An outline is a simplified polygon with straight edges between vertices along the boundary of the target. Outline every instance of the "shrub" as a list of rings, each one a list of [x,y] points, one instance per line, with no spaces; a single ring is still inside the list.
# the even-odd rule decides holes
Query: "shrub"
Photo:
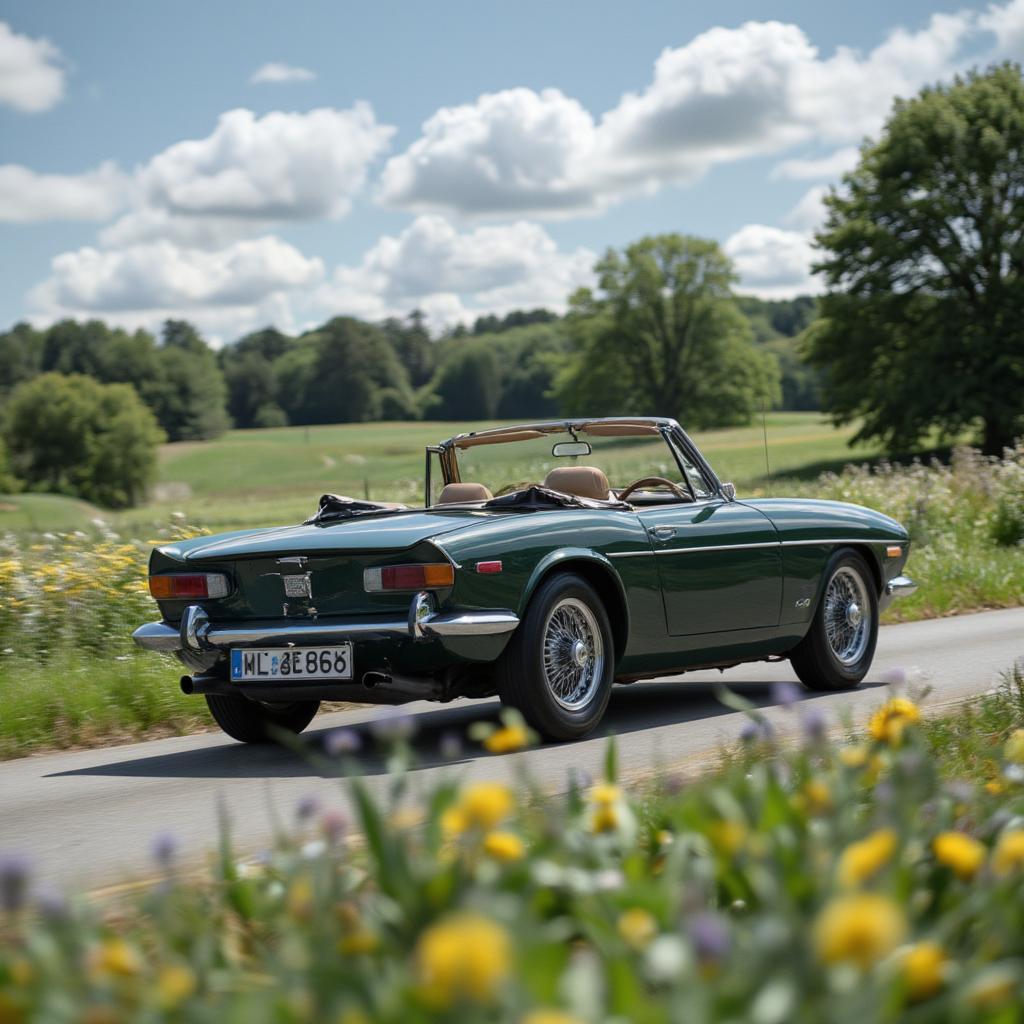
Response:
[[[156,474],[156,448],[165,438],[154,417],[129,384],[102,384],[86,376],[49,373],[18,386],[10,399],[5,426],[5,437],[15,471],[29,488],[74,495],[114,509],[137,504]]]

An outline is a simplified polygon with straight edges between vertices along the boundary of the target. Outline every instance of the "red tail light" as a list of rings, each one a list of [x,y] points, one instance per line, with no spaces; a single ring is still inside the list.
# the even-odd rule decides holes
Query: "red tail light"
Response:
[[[454,567],[449,563],[437,563],[415,564],[372,568],[364,570],[364,589],[368,592],[393,591],[411,591],[449,587],[454,584]]]
[[[226,596],[229,590],[227,576],[215,572],[212,574],[172,574],[149,576],[149,591],[156,600],[180,600],[187,599],[220,598]]]

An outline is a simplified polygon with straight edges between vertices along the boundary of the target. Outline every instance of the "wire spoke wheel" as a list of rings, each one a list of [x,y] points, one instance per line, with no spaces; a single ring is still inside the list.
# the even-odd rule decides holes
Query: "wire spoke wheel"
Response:
[[[824,624],[827,643],[836,659],[844,666],[854,665],[861,659],[868,645],[871,632],[871,606],[864,581],[854,569],[844,565],[837,569],[828,583],[824,601]]]
[[[573,597],[566,597],[556,603],[548,615],[543,632],[543,671],[545,683],[554,699],[561,707],[571,711],[585,707],[591,700],[603,677],[605,656],[603,637],[595,615],[585,602]]]

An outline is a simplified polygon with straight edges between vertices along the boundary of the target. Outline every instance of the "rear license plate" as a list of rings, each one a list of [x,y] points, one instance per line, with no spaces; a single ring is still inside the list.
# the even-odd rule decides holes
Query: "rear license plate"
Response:
[[[329,647],[307,648],[252,648],[231,650],[231,681],[270,680],[346,680],[352,678],[352,643]]]

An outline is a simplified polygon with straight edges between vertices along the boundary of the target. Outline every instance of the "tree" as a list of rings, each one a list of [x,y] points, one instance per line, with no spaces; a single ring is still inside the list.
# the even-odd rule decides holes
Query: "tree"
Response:
[[[4,435],[14,470],[28,487],[73,495],[110,507],[126,507],[139,503],[156,473],[156,446],[165,439],[152,413],[146,408],[132,387],[126,384],[103,384],[84,376],[47,373],[19,386],[8,404]]]
[[[8,494],[16,492],[20,488],[20,483],[16,478],[11,470],[6,447],[2,439],[0,439],[0,494]]]
[[[583,288],[572,297],[569,322],[577,347],[555,385],[565,413],[593,415],[624,411],[674,416],[695,428],[747,423],[764,402],[772,406],[779,396],[777,360],[752,346],[750,325],[737,307],[730,287],[735,279],[731,264],[716,242],[673,234],[642,238],[622,252],[610,250],[596,266],[598,292]]]
[[[485,420],[495,417],[501,393],[501,384],[498,360],[489,346],[474,342],[460,342],[439,369],[431,388],[433,397],[430,412],[431,417],[449,420]]]
[[[830,290],[821,303],[822,318],[809,334],[808,357],[824,371],[824,401],[839,424],[863,418],[855,440],[880,437],[894,452],[912,449],[934,428],[947,437],[978,427],[986,453],[998,454],[1024,431],[1024,158],[1024,83],[1019,65],[1006,64],[922,91],[915,99],[897,102],[879,140],[862,148],[859,165],[826,200],[828,220],[816,239],[825,254],[816,269],[823,274]]]

